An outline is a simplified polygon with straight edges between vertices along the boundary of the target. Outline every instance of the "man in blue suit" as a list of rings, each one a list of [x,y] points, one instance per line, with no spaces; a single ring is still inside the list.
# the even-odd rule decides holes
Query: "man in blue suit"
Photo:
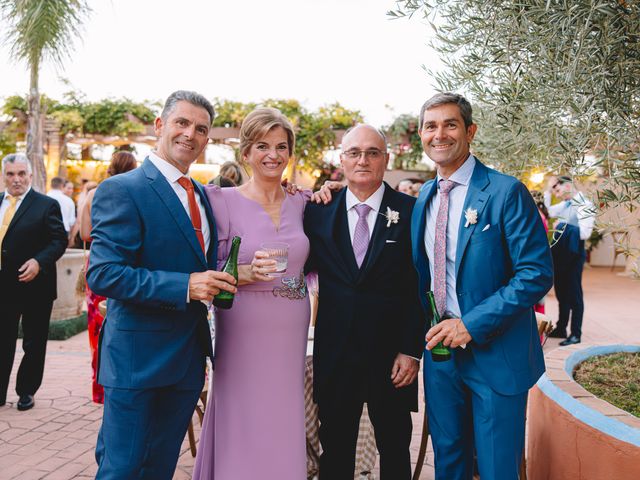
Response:
[[[190,166],[205,148],[214,114],[213,106],[202,96],[194,92],[178,91],[169,96],[160,117],[156,119],[157,150],[151,153],[139,169],[107,179],[97,190],[92,205],[92,243],[87,280],[92,291],[108,298],[107,315],[101,331],[98,380],[105,388],[104,413],[96,449],[97,479],[172,479],[180,447],[204,381],[205,356],[212,356],[206,306],[221,289],[235,292],[233,276],[214,270],[217,256],[216,230],[211,209],[201,185],[186,176]]]
[[[460,95],[445,93],[435,95],[423,105],[420,115],[420,134],[425,152],[437,165],[437,178],[423,186],[412,215],[412,246],[423,306],[430,316],[424,292],[434,290],[439,313],[450,317],[427,331],[428,350],[441,341],[452,350],[450,361],[434,362],[428,353],[424,358],[424,381],[429,422],[434,446],[436,479],[472,479],[474,443],[481,477],[494,480],[517,479],[524,442],[525,407],[528,389],[536,382],[545,369],[532,306],[550,289],[552,282],[552,263],[544,229],[532,197],[522,182],[484,166],[468,149],[477,129],[472,120],[472,110],[468,101]]]

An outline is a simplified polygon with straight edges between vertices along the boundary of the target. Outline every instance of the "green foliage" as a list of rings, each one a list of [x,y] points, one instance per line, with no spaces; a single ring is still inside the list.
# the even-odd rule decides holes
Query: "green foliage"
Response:
[[[83,331],[87,330],[87,315],[85,311],[81,315],[67,319],[59,320],[50,322],[48,334],[48,340],[65,340]],[[23,338],[22,324],[19,324],[18,338]]]
[[[337,102],[335,103],[318,108],[318,115],[322,117],[327,117],[330,121],[332,129],[342,129],[346,130],[356,124],[363,122],[363,118],[359,111],[347,109]]]
[[[16,153],[16,136],[11,134],[11,133],[6,131],[6,129],[2,129],[0,132],[0,159],[7,155],[11,153]]]
[[[5,33],[7,42],[11,44],[11,56],[16,59],[26,61],[31,68],[38,68],[43,58],[48,58],[60,65],[69,52],[69,48],[75,37],[79,36],[79,27],[90,11],[86,2],[79,0],[59,0],[53,1],[31,0],[0,0],[0,10],[9,26]]]
[[[63,103],[41,95],[41,104],[47,115],[57,120],[60,125],[60,132],[63,136],[68,133],[81,133],[125,136],[131,134],[144,132],[144,125],[152,123],[155,118],[158,104],[147,101],[143,102],[135,102],[126,98],[120,99],[104,99],[98,102],[87,102],[80,96],[65,95],[68,101]],[[25,117],[27,112],[27,103],[26,98],[15,95],[6,98],[0,110],[3,114],[15,117],[17,112],[21,117]]]
[[[640,2],[636,0],[592,0],[588,2],[560,0],[489,0],[481,2],[470,0],[401,0],[390,15],[395,18],[421,16],[429,22],[435,35],[432,45],[439,54],[445,66],[443,71],[432,74],[440,91],[462,91],[472,100],[479,129],[472,149],[480,158],[502,170],[523,177],[533,169],[582,176],[598,174],[601,179],[596,203],[606,208],[621,206],[630,211],[640,206],[640,182],[638,148],[640,133]]]
[[[3,24],[2,33],[3,40],[10,45],[12,58],[17,61],[24,61],[28,66],[30,71],[29,90],[30,94],[27,121],[27,155],[33,163],[33,188],[38,191],[45,191],[46,173],[43,154],[44,139],[42,126],[39,87],[40,66],[43,60],[49,59],[61,66],[63,59],[68,56],[72,46],[73,39],[79,35],[80,26],[91,10],[85,0],[57,0],[53,1],[33,0],[0,0],[0,18]]]
[[[213,124],[214,127],[239,128],[243,120],[255,107],[255,103],[249,103],[245,104],[240,102],[216,98],[213,102],[216,114]]]
[[[129,134],[145,132],[144,124],[152,123],[155,118],[155,113],[149,105],[142,103],[137,103],[125,98],[120,100],[110,99],[105,99],[99,102],[85,104],[80,107],[80,111],[84,120],[84,129],[85,133],[125,136]],[[142,123],[136,121],[138,118]]]
[[[315,112],[311,112],[302,106],[299,101],[292,99],[275,99],[271,98],[258,103],[251,102],[247,103],[218,99],[214,100],[216,115],[213,125],[223,127],[240,127],[245,117],[258,106],[278,108],[291,122],[296,132],[296,151],[297,165],[306,170],[311,171],[318,169],[322,170],[327,167],[323,154],[334,145],[335,135],[333,130],[347,128],[354,124],[362,121],[362,117],[358,111],[349,110],[337,103],[322,107]]]
[[[6,98],[1,110],[2,114],[9,116],[14,116],[16,112],[20,112],[26,116],[27,108],[27,98],[17,95],[13,95]]]
[[[418,126],[419,119],[414,115],[408,114],[402,114],[395,118],[391,125],[382,127],[394,153],[394,168],[401,169],[409,169],[414,167],[421,161],[423,153],[423,149]]]

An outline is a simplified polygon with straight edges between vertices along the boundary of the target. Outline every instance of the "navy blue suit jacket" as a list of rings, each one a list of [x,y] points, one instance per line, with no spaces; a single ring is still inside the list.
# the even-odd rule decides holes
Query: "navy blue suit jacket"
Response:
[[[460,222],[455,266],[457,295],[463,321],[473,339],[470,345],[476,363],[490,387],[502,395],[513,395],[526,391],[534,384],[545,370],[533,306],[552,286],[552,261],[545,231],[533,199],[524,185],[516,179],[486,167],[477,158],[464,205],[465,212],[468,208],[477,209],[477,223],[466,227],[464,217]],[[434,180],[424,185],[414,208],[412,218],[412,238],[414,262],[419,275],[420,292],[430,289],[429,266],[424,244],[426,209],[436,192],[436,184]],[[424,309],[429,312],[425,296],[421,295]]]
[[[390,374],[394,359],[399,352],[419,359],[424,349],[425,319],[417,297],[417,276],[412,266],[410,241],[410,219],[414,198],[397,192],[386,184],[380,210],[382,214],[389,208],[399,213],[399,222],[387,226],[387,219],[382,215],[378,216],[362,268],[358,268],[349,235],[345,201],[347,188],[342,189],[328,205],[309,203],[305,209],[304,225],[311,247],[307,268],[318,271],[320,299],[315,329],[314,356],[314,399],[321,401],[325,386],[335,372],[345,368],[343,364],[349,356],[359,357],[378,382],[390,383]],[[402,404],[409,410],[417,410],[417,380],[412,385],[399,389],[397,394]]]
[[[188,368],[204,364],[204,354],[211,356],[211,342],[207,320],[207,308],[199,301],[187,302],[190,273],[216,269],[217,241],[213,215],[202,185],[193,182],[206,210],[211,234],[210,245],[206,258],[199,244],[190,219],[172,187],[155,166],[147,159],[140,168],[105,180],[98,188],[92,204],[92,241],[87,279],[92,291],[108,298],[106,319],[101,331],[99,381],[104,386],[120,388],[150,388],[180,383],[194,373]],[[194,376],[194,382],[201,381],[203,369]]]

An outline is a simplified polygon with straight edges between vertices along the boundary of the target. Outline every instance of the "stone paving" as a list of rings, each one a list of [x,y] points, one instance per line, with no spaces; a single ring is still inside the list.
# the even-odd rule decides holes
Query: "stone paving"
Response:
[[[49,341],[44,381],[37,394],[35,408],[25,412],[18,412],[15,407],[17,397],[14,391],[15,374],[21,354],[19,345],[8,394],[7,404],[0,408],[0,478],[4,480],[28,480],[43,479],[60,480],[93,478],[95,474],[94,448],[103,408],[90,400],[90,358],[86,331],[66,341]],[[593,343],[609,342],[640,344],[640,282],[603,268],[587,268],[584,275],[585,315],[583,341]],[[181,453],[174,479],[189,479],[194,465],[186,439],[182,445]],[[421,436],[422,412],[413,415],[414,427],[412,446],[412,460],[416,461]],[[420,480],[433,480],[433,453],[429,445],[427,460]],[[547,300],[547,312],[554,321],[557,314],[557,302],[551,293]],[[554,349],[560,340],[550,339],[544,350]],[[194,416],[196,439],[199,433],[198,422]]]

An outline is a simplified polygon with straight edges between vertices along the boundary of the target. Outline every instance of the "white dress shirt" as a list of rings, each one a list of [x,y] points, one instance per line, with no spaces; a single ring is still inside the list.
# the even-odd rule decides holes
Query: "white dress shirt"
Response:
[[[547,205],[550,217],[558,218],[561,221],[570,224],[575,224],[577,218],[577,227],[579,227],[581,240],[586,240],[590,237],[594,227],[595,219],[595,209],[593,203],[580,192],[578,192],[568,201],[562,201],[553,205]],[[545,203],[550,202],[550,198],[545,197]]]
[[[462,317],[457,297],[456,286],[455,266],[457,247],[458,233],[463,214],[463,209],[469,185],[476,163],[474,156],[470,154],[466,161],[447,179],[458,184],[449,192],[449,206],[446,239],[446,310],[457,318]],[[436,217],[440,204],[441,197],[438,188],[426,210],[425,247],[428,258],[431,281],[431,290],[433,290],[434,264],[434,245]],[[441,178],[439,174],[434,181],[439,182]]]
[[[7,198],[11,196],[6,190],[3,197],[2,202],[0,202],[0,223],[4,217],[6,211],[10,205],[9,199]],[[17,197],[17,200],[14,215],[15,216],[23,200],[28,193],[32,189],[29,187],[24,194]]]
[[[149,153],[148,158],[166,179],[178,197],[184,208],[187,214],[191,219],[187,191],[177,182],[181,177],[185,177],[192,181],[188,176],[184,175],[175,167],[157,155],[157,153],[153,151]],[[201,199],[196,190],[195,196],[200,212],[202,227],[202,231],[205,247],[205,251],[208,251],[210,240],[210,231],[208,218]]]
[[[355,230],[359,217],[355,207],[360,204],[367,204],[371,209],[367,216],[367,221],[369,229],[369,239],[371,238],[384,194],[385,185],[383,183],[374,193],[363,202],[362,202],[347,188],[345,203],[346,203],[348,226],[352,245],[354,240]]]
[[[52,189],[46,195],[56,200],[60,205],[64,227],[68,235],[76,221],[76,208],[73,200],[58,189]]]

